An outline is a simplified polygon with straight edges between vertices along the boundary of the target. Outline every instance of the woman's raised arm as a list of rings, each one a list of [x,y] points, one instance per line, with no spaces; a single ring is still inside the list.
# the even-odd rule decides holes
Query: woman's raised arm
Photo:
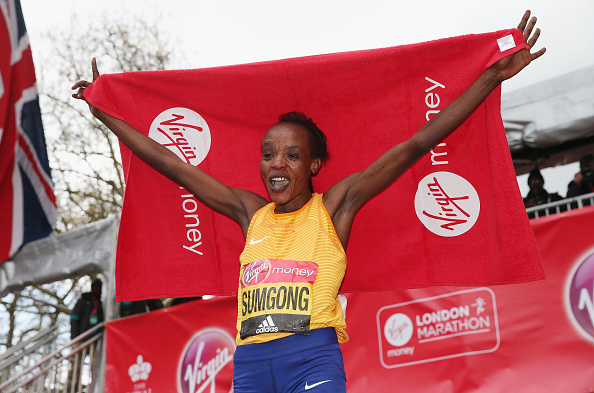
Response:
[[[390,185],[414,163],[459,127],[501,82],[515,75],[545,52],[545,47],[533,53],[525,49],[502,59],[489,68],[466,90],[462,94],[424,125],[409,139],[393,147],[363,171],[345,178],[330,189],[324,197],[324,203],[332,219],[338,235],[345,247],[349,236],[353,220],[358,210],[372,197]],[[536,17],[530,18],[530,11],[526,11],[518,27],[523,33],[527,45],[532,49],[540,34],[539,28],[532,32],[536,23]]]
[[[93,116],[103,123],[136,155],[153,168],[173,181],[187,189],[203,203],[209,207],[229,217],[241,225],[245,237],[252,216],[256,211],[267,203],[265,199],[250,191],[228,187],[196,166],[185,163],[169,150],[135,129],[127,123],[108,114],[89,104],[89,108]],[[73,98],[84,100],[82,93],[92,82],[84,81],[78,81],[72,88],[75,92]],[[95,82],[99,76],[95,58],[92,61],[93,82]]]

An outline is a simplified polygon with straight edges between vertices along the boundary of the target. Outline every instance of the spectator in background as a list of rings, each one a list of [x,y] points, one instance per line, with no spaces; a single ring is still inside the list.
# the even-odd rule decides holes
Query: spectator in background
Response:
[[[594,192],[594,154],[587,154],[580,159],[580,171],[574,176],[574,180],[568,184],[567,198],[578,196]]]
[[[102,287],[102,281],[96,278],[91,285],[91,292],[83,293],[80,298],[76,303],[72,311],[70,319],[71,321],[71,340],[88,330],[104,321],[104,317],[101,299]]]
[[[530,173],[528,180],[528,185],[530,190],[524,199],[524,203],[526,208],[532,207],[552,202],[558,201],[564,199],[556,193],[548,193],[544,188],[544,179],[538,168],[534,168]]]
[[[73,308],[70,319],[71,325],[71,340],[104,321],[104,317],[101,299],[102,289],[102,280],[96,279],[91,282],[91,292],[83,293]],[[84,385],[85,383],[82,376],[86,368],[86,358],[88,347],[76,355],[70,358],[70,368],[67,381],[68,383],[66,391],[73,392],[88,391],[89,387]],[[90,365],[88,366],[94,374],[97,363],[98,350],[90,357]],[[73,350],[79,346],[82,342],[78,342],[72,345]]]

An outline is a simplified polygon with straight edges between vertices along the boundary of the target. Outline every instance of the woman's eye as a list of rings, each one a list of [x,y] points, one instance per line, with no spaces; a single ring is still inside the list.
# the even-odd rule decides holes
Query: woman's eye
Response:
[[[263,153],[262,156],[262,158],[267,159],[269,159],[273,157],[272,153]]]
[[[296,154],[290,154],[287,156],[291,159],[295,160],[299,158],[300,157]]]

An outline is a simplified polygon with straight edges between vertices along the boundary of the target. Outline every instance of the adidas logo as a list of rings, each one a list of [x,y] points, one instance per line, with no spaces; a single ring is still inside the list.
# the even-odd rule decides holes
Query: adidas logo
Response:
[[[265,319],[262,322],[258,327],[255,332],[255,334],[267,333],[271,333],[278,332],[278,328],[274,323],[270,315]]]

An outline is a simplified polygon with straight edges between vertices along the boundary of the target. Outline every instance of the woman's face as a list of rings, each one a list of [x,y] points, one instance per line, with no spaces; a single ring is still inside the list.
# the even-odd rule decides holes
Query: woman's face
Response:
[[[321,163],[320,158],[312,159],[311,156],[308,132],[300,125],[289,123],[281,123],[270,128],[263,138],[261,148],[261,174],[271,200],[277,204],[276,212],[279,213],[296,211],[308,202],[311,197],[311,192],[308,185],[310,177],[319,171]]]

